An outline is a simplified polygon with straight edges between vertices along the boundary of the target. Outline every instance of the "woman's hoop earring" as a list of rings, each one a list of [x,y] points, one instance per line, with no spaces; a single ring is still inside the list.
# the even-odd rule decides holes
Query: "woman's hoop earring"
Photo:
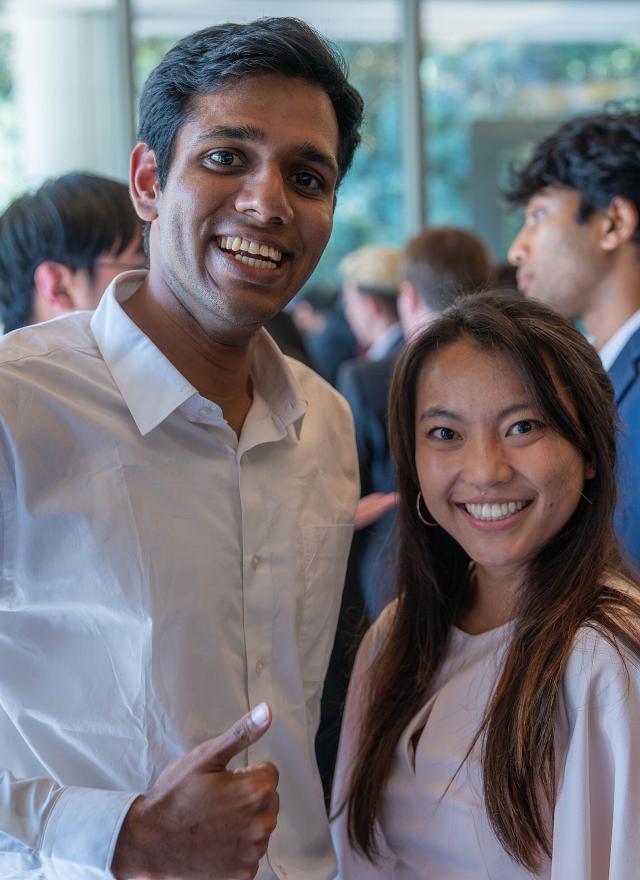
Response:
[[[418,492],[416,503],[416,509],[417,515],[420,520],[425,526],[432,527],[437,527],[439,523],[435,522],[431,522],[426,519],[421,512],[420,507],[420,503],[422,499],[422,493]]]

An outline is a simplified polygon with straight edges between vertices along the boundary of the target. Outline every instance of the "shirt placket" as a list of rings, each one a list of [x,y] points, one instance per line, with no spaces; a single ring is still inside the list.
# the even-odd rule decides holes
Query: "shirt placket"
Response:
[[[243,608],[246,656],[247,662],[247,695],[249,707],[253,708],[261,702],[268,702],[274,710],[272,684],[273,660],[274,573],[272,569],[272,555],[269,548],[269,506],[262,493],[262,482],[252,463],[252,452],[245,452],[239,460],[239,484],[242,524],[243,572]],[[249,749],[248,758],[249,763],[255,763],[271,759],[271,736],[267,734]]]

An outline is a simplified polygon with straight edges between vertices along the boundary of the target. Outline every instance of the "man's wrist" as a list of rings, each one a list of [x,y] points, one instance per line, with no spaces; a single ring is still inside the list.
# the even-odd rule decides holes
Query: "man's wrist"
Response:
[[[116,880],[145,880],[150,877],[147,871],[145,852],[146,848],[140,843],[138,831],[140,824],[140,817],[144,809],[144,796],[142,795],[134,800],[124,819],[116,844],[112,861],[111,870]]]

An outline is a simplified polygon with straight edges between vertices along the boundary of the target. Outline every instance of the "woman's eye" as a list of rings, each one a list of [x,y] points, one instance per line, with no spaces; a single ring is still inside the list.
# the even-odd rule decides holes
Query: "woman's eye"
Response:
[[[229,166],[234,164],[237,158],[235,154],[228,150],[216,150],[207,154],[206,159],[213,164]]]
[[[509,429],[508,434],[513,435],[522,435],[530,433],[539,428],[544,427],[540,421],[532,419],[527,419],[525,420],[521,420],[517,422]]]
[[[457,433],[452,429],[444,427],[437,427],[429,430],[429,435],[439,440],[450,441],[456,439]]]

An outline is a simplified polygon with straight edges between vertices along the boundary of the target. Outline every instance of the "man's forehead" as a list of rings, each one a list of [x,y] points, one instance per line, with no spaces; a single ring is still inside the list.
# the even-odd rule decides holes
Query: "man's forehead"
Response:
[[[275,136],[287,141],[292,151],[305,154],[307,159],[327,165],[337,172],[338,168],[337,156],[339,135],[337,119],[329,95],[319,86],[301,79],[274,75],[268,84],[254,82],[265,78],[252,76],[233,81],[217,90],[194,96],[190,99],[189,109],[177,133],[179,139],[199,146],[215,140],[236,140],[260,144]],[[298,111],[287,116],[287,94],[280,101],[277,95],[279,86],[284,92],[301,85],[308,93],[309,101],[304,102],[309,109],[306,116]],[[285,109],[279,114],[277,128],[272,125],[272,115],[269,111],[270,103]],[[319,100],[313,101],[314,91]]]

